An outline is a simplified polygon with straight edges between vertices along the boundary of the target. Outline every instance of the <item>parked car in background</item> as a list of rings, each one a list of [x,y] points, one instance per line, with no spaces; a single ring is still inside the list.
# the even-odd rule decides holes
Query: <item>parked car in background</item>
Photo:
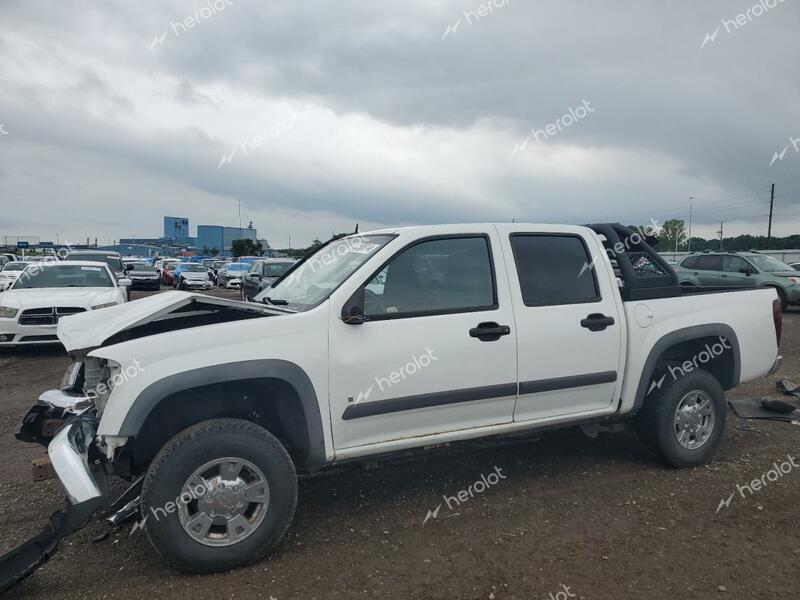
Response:
[[[180,264],[175,262],[170,262],[165,265],[161,272],[161,280],[164,285],[169,286],[173,286],[174,280],[174,272]]]
[[[179,264],[180,260],[172,258],[162,258],[155,262],[154,266],[159,273],[163,277],[163,272],[169,264]]]
[[[110,252],[90,250],[74,250],[69,252],[64,260],[69,261],[93,261],[102,262],[106,264],[115,276],[119,279],[124,278],[125,272],[125,267],[119,252]]]
[[[2,253],[0,256],[0,267],[2,267],[9,262],[12,262],[20,260],[15,254],[11,253]]]
[[[212,259],[204,262],[204,266],[206,267],[210,279],[216,286],[218,283],[218,271],[226,264],[225,260],[216,259]]]
[[[73,250],[65,257],[64,261],[91,261],[104,262],[109,268],[118,280],[125,278],[126,268],[122,261],[121,255],[117,252],[110,252],[91,250]],[[125,292],[130,300],[130,288],[126,286]]]
[[[19,277],[23,271],[30,263],[21,261],[13,261],[5,264],[0,272],[0,292],[10,288]]]
[[[798,263],[792,263],[790,266],[794,269],[798,271],[800,271],[800,262],[796,262]]]
[[[213,285],[208,275],[207,271],[201,263],[188,262],[177,265],[173,273],[173,287],[177,289],[210,289]]]
[[[73,261],[43,262],[28,266],[10,289],[0,294],[0,347],[7,346],[48,344],[57,343],[56,326],[61,318],[87,311],[100,309],[126,302],[128,298],[127,289],[131,282],[124,278],[118,280],[103,261]]]
[[[240,288],[242,283],[242,279],[248,271],[250,267],[250,264],[241,262],[229,262],[219,269],[217,284],[220,286],[228,288]]]
[[[157,271],[149,263],[141,262],[131,262],[126,264],[128,278],[132,281],[131,289],[137,290],[159,290],[161,283],[160,277]]]
[[[263,259],[253,263],[251,267],[242,280],[243,299],[248,300],[255,298],[258,293],[269,286],[274,282],[294,265],[296,261],[285,259]]]
[[[800,275],[789,265],[773,257],[756,252],[732,252],[716,251],[692,254],[682,259],[676,269],[680,284],[684,286],[715,287],[764,287],[776,289],[781,302],[782,311],[789,305],[800,304]]]

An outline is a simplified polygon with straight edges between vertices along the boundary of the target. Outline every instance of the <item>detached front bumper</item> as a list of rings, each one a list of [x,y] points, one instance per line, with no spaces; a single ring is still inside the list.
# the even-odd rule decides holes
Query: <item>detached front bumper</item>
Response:
[[[0,592],[8,589],[29,575],[51,557],[60,541],[84,526],[93,514],[108,503],[108,489],[104,473],[100,465],[95,466],[91,445],[95,442],[96,422],[93,405],[80,410],[81,402],[88,399],[67,394],[59,389],[44,393],[26,415],[19,427],[16,436],[20,440],[45,444],[47,440],[46,421],[57,421],[65,416],[64,423],[47,445],[47,451],[52,465],[65,490],[67,499],[65,507],[52,515],[46,528],[36,536],[0,558]]]
[[[55,435],[47,450],[52,465],[65,490],[70,504],[76,505],[91,501],[106,496],[105,476],[92,470],[89,464],[88,451],[85,447],[86,441],[85,434],[80,425],[72,423],[65,426]]]

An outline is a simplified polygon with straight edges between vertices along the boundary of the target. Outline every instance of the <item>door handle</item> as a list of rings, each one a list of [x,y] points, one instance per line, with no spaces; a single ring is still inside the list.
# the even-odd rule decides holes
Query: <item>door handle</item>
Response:
[[[476,327],[469,330],[469,335],[482,341],[498,341],[502,336],[511,334],[511,330],[509,326],[501,325],[495,322],[484,322],[478,324]]]
[[[595,332],[604,330],[608,327],[615,324],[614,318],[606,316],[601,313],[592,313],[584,319],[580,321],[581,326]]]

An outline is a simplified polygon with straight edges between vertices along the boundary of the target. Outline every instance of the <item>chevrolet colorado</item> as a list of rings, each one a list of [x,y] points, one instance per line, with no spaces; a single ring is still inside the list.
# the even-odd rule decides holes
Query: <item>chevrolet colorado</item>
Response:
[[[781,322],[780,302],[774,289],[681,289],[675,273],[639,233],[619,225],[567,226],[518,224],[419,226],[356,234],[328,242],[247,303],[182,292],[169,292],[108,309],[71,316],[58,322],[58,336],[74,360],[59,388],[44,393],[21,422],[17,439],[43,444],[68,496],[65,510],[55,513],[47,529],[0,560],[0,586],[10,586],[40,565],[63,539],[102,508],[113,520],[135,514],[156,551],[173,567],[194,573],[227,570],[258,560],[278,544],[295,515],[299,475],[338,463],[469,439],[555,426],[581,425],[590,436],[606,426],[629,422],[668,464],[681,468],[704,463],[720,442],[725,424],[725,391],[777,369]],[[119,476],[133,483],[118,500],[110,501],[106,478]]]

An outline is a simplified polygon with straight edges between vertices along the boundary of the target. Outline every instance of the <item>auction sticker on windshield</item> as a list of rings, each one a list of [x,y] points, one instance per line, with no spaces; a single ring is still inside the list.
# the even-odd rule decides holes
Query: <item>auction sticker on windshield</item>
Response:
[[[345,252],[355,253],[364,255],[369,254],[381,245],[374,243],[362,243],[362,244],[351,246],[345,249]]]

